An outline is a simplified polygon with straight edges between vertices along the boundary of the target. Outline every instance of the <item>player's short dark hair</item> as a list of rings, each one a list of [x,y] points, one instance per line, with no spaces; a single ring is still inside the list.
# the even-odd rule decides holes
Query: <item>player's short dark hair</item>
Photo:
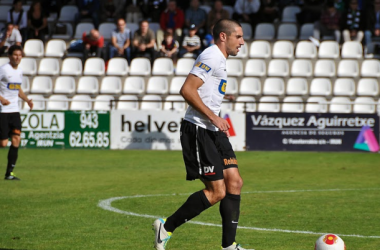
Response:
[[[219,34],[222,32],[227,34],[227,36],[229,36],[236,30],[234,29],[236,26],[241,27],[241,25],[238,21],[231,19],[220,19],[220,20],[216,22],[213,29],[213,33],[214,41],[220,40],[219,39]]]
[[[9,47],[8,51],[8,55],[12,55],[14,51],[21,51],[22,54],[23,52],[23,50],[21,46],[19,45],[13,45]]]

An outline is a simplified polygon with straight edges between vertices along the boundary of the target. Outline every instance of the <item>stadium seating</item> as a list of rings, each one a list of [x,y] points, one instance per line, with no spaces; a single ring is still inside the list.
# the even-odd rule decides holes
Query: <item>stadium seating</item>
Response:
[[[69,108],[69,104],[68,99],[66,95],[51,95],[48,100],[47,103],[47,110],[68,110]]]
[[[44,53],[44,45],[42,41],[38,39],[27,39],[24,46],[24,52],[25,56],[30,57],[43,57]]]
[[[291,76],[294,77],[311,77],[313,73],[313,68],[312,64],[310,60],[302,59],[297,59],[292,62]]]
[[[225,112],[230,112],[234,110],[233,106],[233,102],[229,101],[231,100],[223,99],[221,106],[221,110],[223,110]]]
[[[284,80],[281,78],[271,77],[273,78],[266,78],[264,83],[263,90],[263,94],[266,95],[272,95],[281,96],[285,94],[285,87]]]
[[[369,97],[357,97],[355,100],[353,110],[354,113],[359,113],[374,114],[376,111],[376,104],[373,98]]]
[[[282,22],[295,23],[297,22],[296,14],[300,12],[301,12],[301,8],[297,6],[287,6],[283,9],[282,14]]]
[[[9,58],[7,57],[0,57],[0,66],[1,66],[9,62]]]
[[[246,42],[245,44],[241,46],[237,55],[235,56],[231,56],[228,58],[247,58],[248,56],[248,48]]]
[[[23,76],[21,88],[25,94],[28,94],[30,90],[30,81],[28,77],[24,76]]]
[[[246,95],[261,95],[261,84],[260,79],[253,77],[244,77],[241,81],[240,83],[239,94],[243,96]]]
[[[65,75],[78,76],[82,75],[82,63],[80,59],[78,58],[65,58],[62,63],[61,71],[61,75]]]
[[[78,23],[75,30],[74,39],[82,39],[83,34],[84,32],[88,32],[95,28],[93,23],[86,23],[82,22],[84,23]],[[101,33],[102,35],[104,34],[102,33]]]
[[[256,112],[256,107],[255,98],[251,96],[238,96],[236,99],[235,107],[234,109],[235,111],[250,112]],[[245,102],[247,103],[244,103]]]
[[[330,108],[330,113],[351,113],[352,107],[351,109],[350,99],[347,97],[334,97],[331,99]]]
[[[65,27],[65,33],[63,34],[52,34],[52,38],[55,39],[62,39],[67,41],[71,39],[73,35],[73,28],[71,23],[66,22],[64,23],[57,23],[57,25],[59,25],[63,27]]]
[[[178,94],[186,79],[186,77],[182,76],[175,76],[177,77],[173,77],[171,80],[169,91],[169,94],[175,95]]]
[[[118,57],[114,57],[116,58],[111,58],[108,62],[107,70],[106,74],[108,75],[117,76],[125,76],[128,74],[129,68],[127,60],[124,58]]]
[[[102,79],[99,92],[100,94],[119,95],[121,94],[122,90],[122,85],[120,77],[112,76],[107,76]]]
[[[264,60],[262,59],[248,59],[246,62],[245,66],[245,70],[244,75],[247,76],[253,76],[262,77],[266,75],[266,64]]]
[[[332,92],[332,88],[330,79],[326,78],[316,78],[312,80],[310,87],[310,95],[321,96],[331,96]]]
[[[242,60],[236,59],[227,59],[226,62],[226,66],[227,74],[228,76],[239,77],[243,75],[243,64]]]
[[[54,76],[59,75],[60,71],[60,67],[59,62],[57,58],[42,58],[39,65],[38,72],[39,75],[45,75]]]
[[[145,91],[145,81],[143,77],[135,76],[130,76],[125,79],[124,84],[123,90],[123,94],[135,94],[140,95],[144,93]]]
[[[238,92],[238,84],[239,86],[237,79],[238,78],[232,77],[228,77],[227,80],[227,84],[225,94],[228,95],[236,95]]]
[[[22,70],[23,71],[23,75],[27,75],[32,76],[36,75],[37,71],[37,63],[35,59],[33,58],[22,58],[21,62],[20,62],[19,66]]]
[[[359,65],[357,61],[355,60],[347,59],[345,59],[340,61],[338,66],[337,75],[339,77],[358,77],[359,75]]]
[[[143,96],[140,108],[142,110],[162,110],[162,98],[158,95],[146,95],[144,96]]]
[[[364,77],[380,77],[380,61],[376,59],[369,59],[363,61],[361,67],[361,76]]]
[[[307,41],[299,41],[296,47],[295,56],[296,58],[315,59],[317,56],[317,49],[315,45],[311,42]]]
[[[327,113],[328,107],[327,102],[325,97],[309,97],[307,100],[305,111],[311,113]]]
[[[45,110],[46,105],[45,103],[45,99],[43,95],[37,94],[29,94],[27,98],[33,100],[33,110]],[[30,110],[30,109],[27,103],[25,102],[24,101],[24,105],[23,109],[26,110]]]
[[[77,6],[73,5],[66,5],[61,8],[59,17],[58,21],[61,22],[74,22],[75,20],[75,15],[79,12]]]
[[[170,95],[165,98],[164,106],[164,110],[168,110],[183,111],[186,109],[186,105],[185,101],[183,97],[179,95]],[[175,102],[176,101],[178,102]]]
[[[277,32],[277,39],[280,40],[295,40],[298,36],[298,28],[296,24],[290,23],[283,23],[279,25]]]
[[[247,23],[241,23],[242,28],[243,32],[243,38],[246,40],[250,40],[252,37],[252,28],[251,24]]]
[[[119,101],[117,104],[117,109],[120,110],[138,110],[139,106],[138,99],[138,97],[134,95],[122,95],[121,97],[120,95]]]
[[[294,57],[294,47],[292,42],[288,41],[276,41],[273,46],[272,57],[275,58],[280,58],[289,59]]]
[[[111,40],[112,36],[112,33],[117,27],[115,23],[109,23],[105,22],[107,23],[101,23],[99,26],[99,33],[105,38],[103,39],[107,41]]]
[[[316,61],[314,68],[314,76],[319,77],[335,77],[336,75],[336,71],[335,64],[333,60],[325,59],[320,59]]]
[[[355,83],[353,79],[349,78],[337,78],[334,84],[333,93],[336,96],[354,96],[355,94]]]
[[[175,74],[178,76],[187,76],[190,71],[192,68],[195,62],[195,59],[191,58],[180,58],[179,60],[178,58],[176,70]]]
[[[353,59],[361,59],[363,56],[363,48],[361,43],[356,41],[345,41],[342,46],[341,57],[344,59],[350,58]]]
[[[97,76],[101,76],[105,74],[105,63],[103,59],[101,58],[90,58],[88,59],[87,59],[84,66],[83,75],[90,75]]]
[[[133,76],[147,76],[151,75],[151,64],[149,59],[145,58],[134,58],[131,62],[129,74]]]
[[[301,97],[292,96],[288,96],[284,98],[282,106],[282,112],[293,113],[300,113],[304,112],[304,106],[303,101]]]
[[[149,78],[147,85],[146,93],[148,94],[152,94],[163,95],[167,94],[169,90],[169,86],[168,82],[167,77],[159,76],[153,76]]]
[[[339,45],[337,42],[333,41],[322,41],[319,47],[318,56],[320,58],[334,59],[338,59],[340,55]]]
[[[266,59],[271,57],[271,47],[269,42],[267,41],[253,41],[250,45],[249,53],[249,57],[252,58],[261,58]]]
[[[105,111],[107,110],[111,110],[111,100],[115,100],[115,98],[111,95],[99,95],[95,97],[95,100],[93,109],[96,110],[101,110]],[[115,107],[115,103],[113,103],[113,110]]]
[[[75,95],[74,97],[73,95],[72,101],[70,106],[70,110],[92,110],[92,100],[90,96],[88,95]]]
[[[56,94],[62,94],[71,95],[75,94],[76,89],[76,85],[74,77],[68,76],[59,76],[55,81],[54,88],[53,92]]]
[[[286,94],[291,96],[300,95],[304,96],[308,94],[308,84],[306,79],[302,78],[290,78],[287,83],[286,90]]]
[[[273,24],[271,23],[260,23],[258,24],[257,25],[255,31],[254,39],[257,40],[270,40],[274,39],[275,35],[275,28]]]
[[[173,62],[171,58],[157,58],[154,62],[153,64],[152,75],[159,75],[170,76],[174,74],[174,67]]]
[[[289,65],[287,60],[279,59],[272,59],[269,64],[268,66],[268,70],[267,75],[270,77],[274,76],[277,77],[285,77],[289,76]]]
[[[280,106],[278,97],[266,96],[260,98],[260,101],[258,105],[258,112],[280,112]]]
[[[379,95],[379,85],[377,79],[369,78],[363,78],[359,80],[357,87],[357,95],[360,96],[370,96],[374,97]]]
[[[78,94],[84,94],[95,95],[99,93],[99,83],[97,78],[93,76],[81,76],[78,82],[77,91]]]
[[[59,39],[52,39],[47,42],[45,53],[45,57],[62,57],[65,55],[66,49],[66,44],[63,40]]]
[[[315,23],[306,23],[302,25],[300,29],[300,33],[299,38],[301,40],[308,40],[309,38],[309,37],[313,36],[314,24]]]
[[[39,94],[50,95],[52,92],[53,88],[53,84],[51,78],[48,76],[37,76],[33,78],[33,79],[30,91],[30,93],[35,94]]]

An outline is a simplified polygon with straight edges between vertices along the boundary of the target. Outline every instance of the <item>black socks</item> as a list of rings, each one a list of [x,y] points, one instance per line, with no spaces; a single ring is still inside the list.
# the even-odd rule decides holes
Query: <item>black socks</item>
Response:
[[[12,144],[9,149],[8,156],[8,163],[7,167],[6,176],[9,176],[13,170],[15,166],[18,156],[18,147],[14,147]]]
[[[168,217],[164,225],[165,230],[173,233],[176,228],[180,226],[184,223],[192,219],[211,206],[211,205],[204,193],[203,190],[197,192],[190,195],[186,202],[175,212],[172,216]]]
[[[240,195],[236,195],[227,193],[224,199],[220,201],[220,206],[219,208],[222,219],[223,232],[222,233],[222,248],[226,248],[231,245],[235,242],[236,231],[237,229],[240,212],[240,202],[241,198]]]

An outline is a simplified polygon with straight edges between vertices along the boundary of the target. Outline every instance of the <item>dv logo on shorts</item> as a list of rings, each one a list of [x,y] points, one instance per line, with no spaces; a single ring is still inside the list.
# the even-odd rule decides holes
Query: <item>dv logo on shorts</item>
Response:
[[[204,173],[204,175],[215,175],[214,168],[216,167],[212,166],[205,166],[203,167]]]
[[[220,93],[224,95],[226,91],[227,83],[227,81],[222,79],[219,85],[219,89],[218,87]]]

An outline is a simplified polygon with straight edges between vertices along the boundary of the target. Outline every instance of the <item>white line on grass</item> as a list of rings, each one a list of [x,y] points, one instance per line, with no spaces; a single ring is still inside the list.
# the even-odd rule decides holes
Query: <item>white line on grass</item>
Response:
[[[184,194],[164,194],[142,195],[127,196],[119,197],[115,197],[104,200],[99,200],[98,207],[102,208],[102,209],[121,214],[129,215],[138,217],[149,218],[155,219],[161,217],[155,215],[141,214],[122,210],[112,207],[112,202],[119,200],[126,199],[137,198],[158,197],[167,196],[188,195],[188,193]],[[260,191],[242,192],[246,194],[263,193],[284,193],[307,192],[329,192],[352,191],[361,191],[376,190],[380,190],[380,188],[368,188],[364,189],[330,189],[308,190],[288,190],[266,191]],[[252,227],[238,226],[238,228],[243,229],[261,231],[265,231],[287,233],[309,234],[316,235],[322,235],[327,233],[307,231],[291,230],[271,228],[264,228]],[[369,238],[373,238],[380,239],[380,236],[369,236],[353,234],[338,234],[339,236],[346,237]],[[197,221],[189,221],[186,223],[190,223],[199,225],[208,226],[221,227],[221,225],[217,224],[201,222]]]

